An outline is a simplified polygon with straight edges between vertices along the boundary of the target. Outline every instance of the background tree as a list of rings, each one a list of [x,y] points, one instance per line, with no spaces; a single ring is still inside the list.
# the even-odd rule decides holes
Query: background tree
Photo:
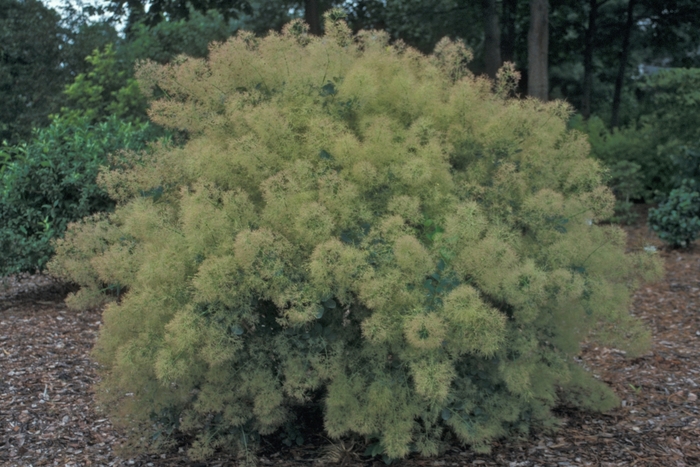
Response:
[[[549,4],[548,0],[530,0],[530,28],[528,34],[528,94],[541,100],[547,101],[549,96],[549,73],[548,64],[549,42]]]
[[[589,118],[591,113],[591,96],[593,84],[593,65],[594,39],[596,36],[596,29],[598,16],[600,7],[610,0],[589,0],[588,23],[585,35],[585,46],[583,61],[584,72],[581,111],[584,118]]]
[[[517,29],[517,16],[518,0],[502,0],[502,11],[500,20],[501,28],[501,36],[500,40],[501,46],[501,52],[502,60],[513,62],[515,61],[515,49]]]
[[[502,66],[501,49],[501,36],[497,6],[497,0],[483,0],[484,16],[484,56],[485,72],[490,78],[495,79],[497,71]]]
[[[165,20],[175,21],[189,18],[192,11],[203,13],[211,10],[215,10],[227,19],[234,19],[239,18],[241,14],[251,13],[252,9],[250,3],[246,0],[108,0],[106,10],[112,13],[114,17],[125,18],[127,33],[136,24],[141,23],[151,26]]]
[[[622,87],[624,83],[625,73],[629,56],[630,40],[635,20],[634,9],[637,0],[628,0],[625,26],[623,34],[622,47],[620,53],[618,72],[615,83],[615,88],[613,96],[611,116],[611,127],[616,128],[619,123],[619,112]]]
[[[309,32],[314,35],[320,35],[322,30],[321,27],[321,21],[319,0],[304,0],[304,16],[305,20],[309,27]]]
[[[342,5],[348,13],[348,21],[353,30],[368,29],[384,29],[395,40],[399,39],[425,53],[432,52],[436,44],[444,37],[460,39],[475,52],[475,61],[483,68],[483,8],[481,3],[464,0],[360,0]]]
[[[63,51],[63,30],[59,25],[60,17],[56,12],[46,7],[38,0],[0,0],[0,139],[15,142],[30,135],[33,125],[48,125],[48,115],[59,109],[61,90],[70,78],[66,69],[62,67]]]

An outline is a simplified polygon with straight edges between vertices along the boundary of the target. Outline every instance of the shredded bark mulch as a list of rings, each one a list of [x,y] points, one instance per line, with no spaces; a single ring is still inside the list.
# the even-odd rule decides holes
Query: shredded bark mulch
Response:
[[[632,312],[647,323],[653,334],[653,348],[640,358],[628,359],[621,350],[590,345],[584,346],[581,356],[582,363],[601,379],[611,385],[622,400],[622,406],[606,414],[588,413],[565,407],[557,409],[564,426],[556,433],[537,433],[517,442],[495,442],[491,454],[475,454],[457,445],[439,458],[414,457],[395,463],[404,466],[497,466],[520,467],[553,466],[700,466],[700,412],[698,406],[700,375],[700,245],[684,251],[667,249],[643,224],[628,228],[630,250],[654,244],[665,260],[667,273],[663,280],[640,289],[635,295]],[[7,278],[0,282],[0,466],[58,465],[63,466],[236,466],[236,459],[222,457],[203,465],[190,461],[182,449],[163,455],[116,456],[114,450],[123,439],[95,406],[92,389],[97,380],[96,364],[88,357],[101,324],[100,309],[79,313],[68,311],[62,301],[67,289],[48,277],[37,275]],[[338,443],[334,446],[321,437],[302,446],[264,445],[258,464],[291,467],[331,464],[330,451],[342,465],[384,466],[383,461],[362,456],[364,446]]]

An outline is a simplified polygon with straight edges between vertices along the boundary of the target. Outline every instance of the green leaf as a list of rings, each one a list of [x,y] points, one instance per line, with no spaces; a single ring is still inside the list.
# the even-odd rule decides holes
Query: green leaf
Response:
[[[162,195],[164,191],[163,187],[162,186],[158,186],[149,190],[141,190],[140,193],[141,196],[146,198],[150,197],[153,198],[154,202],[159,200]]]
[[[448,409],[446,408],[442,410],[441,415],[442,419],[446,421],[450,419],[452,415],[452,412]]]
[[[333,96],[337,94],[337,91],[334,84],[330,81],[328,81],[321,89],[321,95],[325,97],[326,96]]]
[[[319,306],[316,311],[315,315],[316,319],[320,319],[323,317],[325,310],[326,309],[322,306]]]
[[[335,309],[336,307],[336,302],[332,299],[330,299],[324,302],[324,306],[329,309]]]
[[[373,457],[381,453],[385,450],[380,442],[376,442],[371,444],[366,448],[366,449],[364,453],[365,456],[369,456]]]

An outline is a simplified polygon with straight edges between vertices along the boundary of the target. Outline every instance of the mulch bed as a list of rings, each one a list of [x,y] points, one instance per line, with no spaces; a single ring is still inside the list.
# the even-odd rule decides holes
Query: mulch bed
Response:
[[[522,467],[549,466],[700,466],[700,413],[697,400],[700,392],[700,246],[696,245],[688,251],[669,250],[641,224],[628,229],[630,250],[654,244],[665,260],[667,273],[664,279],[639,290],[635,296],[632,312],[646,322],[653,332],[654,343],[651,351],[639,358],[629,359],[619,350],[590,345],[583,348],[581,360],[591,371],[613,387],[622,400],[622,406],[606,414],[592,414],[565,407],[558,409],[564,425],[556,434],[535,433],[528,439],[515,442],[495,442],[490,455],[475,454],[457,446],[438,458],[413,457],[396,463],[403,466],[459,466],[468,465]],[[117,456],[112,449],[123,441],[107,418],[94,407],[92,388],[97,379],[96,366],[88,357],[101,323],[100,311],[69,312],[62,302],[66,289],[45,276],[23,276],[6,279],[0,286],[0,464],[6,466],[58,465],[63,466],[131,465],[140,466],[235,466],[235,459],[221,458],[202,465],[191,462],[182,450],[162,455]],[[263,448],[260,465],[296,467],[330,463],[322,458],[322,447],[329,442],[320,437],[316,442],[292,448],[281,446]],[[364,446],[359,446],[343,461],[345,465],[384,466],[382,462],[361,456]]]

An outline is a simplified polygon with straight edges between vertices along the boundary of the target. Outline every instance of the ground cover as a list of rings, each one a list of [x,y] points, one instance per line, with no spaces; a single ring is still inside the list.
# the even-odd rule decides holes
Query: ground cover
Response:
[[[611,385],[622,400],[622,406],[606,414],[592,414],[564,407],[557,409],[563,426],[557,433],[536,433],[516,443],[494,443],[491,454],[475,454],[457,445],[439,458],[412,457],[398,463],[404,467],[469,465],[523,467],[548,466],[700,466],[700,411],[697,400],[700,390],[700,248],[697,242],[688,250],[669,250],[641,223],[627,228],[630,250],[654,245],[665,260],[666,276],[660,281],[640,289],[635,295],[632,312],[648,324],[653,334],[653,349],[638,358],[628,360],[620,350],[585,345],[579,360],[601,379]],[[0,465],[13,466],[65,465],[70,466],[194,466],[181,449],[165,455],[118,456],[115,452],[122,439],[94,403],[92,388],[97,379],[96,366],[88,357],[101,323],[100,309],[77,313],[67,310],[62,302],[67,288],[47,277],[36,275],[9,278],[0,287]],[[306,440],[301,446],[288,447],[273,441],[264,445],[259,464],[292,467],[331,464],[332,453],[345,465],[384,466],[383,462],[362,456],[364,448],[361,442],[331,445],[328,440],[320,437]],[[235,458],[219,458],[205,465],[216,466],[235,465]],[[640,207],[640,219],[646,219],[645,207]]]

